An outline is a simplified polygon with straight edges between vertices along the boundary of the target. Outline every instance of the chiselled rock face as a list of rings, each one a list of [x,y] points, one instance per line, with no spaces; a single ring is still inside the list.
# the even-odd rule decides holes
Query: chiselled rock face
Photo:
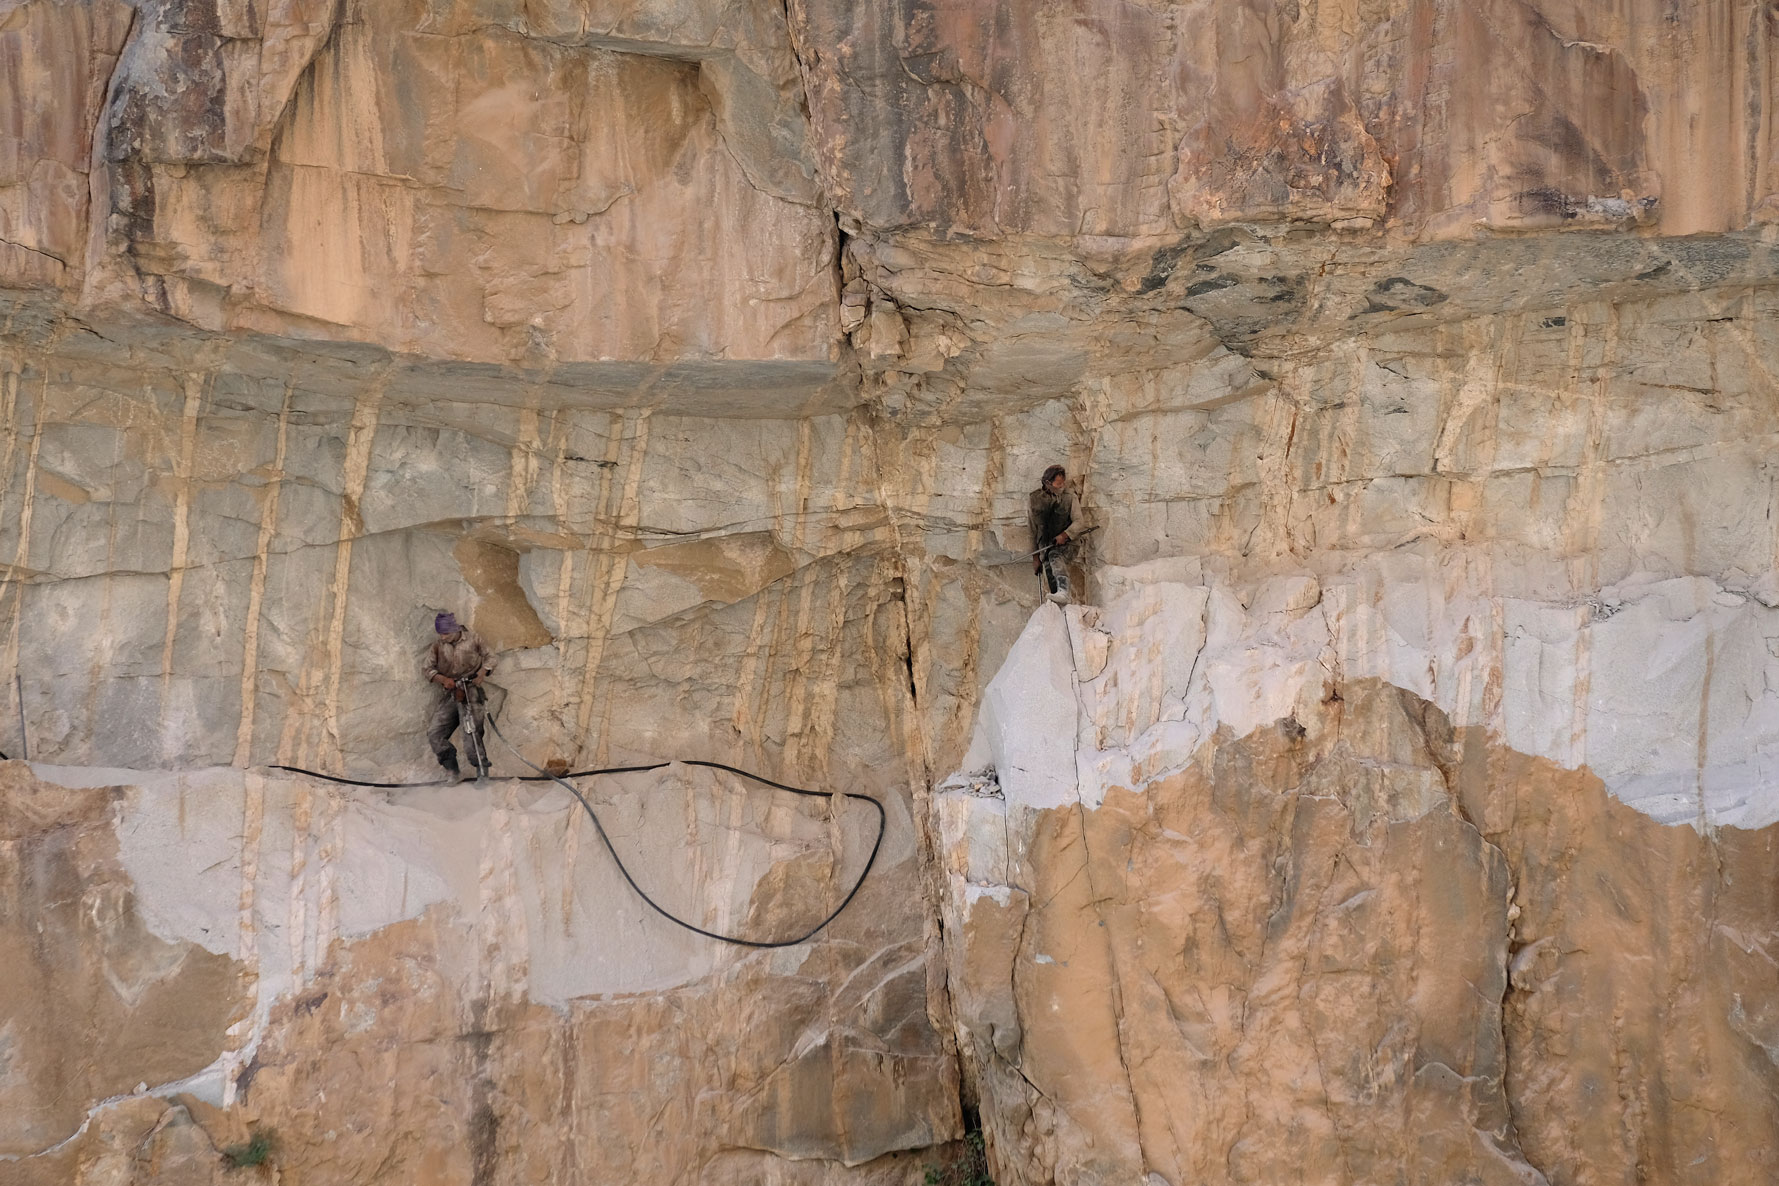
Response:
[[[0,0],[0,749],[0,1181],[73,1182],[769,1182],[811,1186],[963,1179],[975,1130],[1000,1184],[1761,1182],[1777,1176],[1779,552],[1770,444],[1779,432],[1779,18],[1765,2],[1508,2],[605,0]],[[641,903],[568,793],[546,782],[375,788],[436,778],[421,657],[445,608],[492,645],[496,776],[698,759],[880,802],[875,811],[685,765],[580,781],[638,884],[695,926],[758,937],[796,935],[863,887],[829,929],[789,949],[738,949],[678,929]],[[1040,605],[1024,501],[1050,463],[1066,464],[1087,517],[1085,606]]]
[[[1595,775],[1511,750],[1484,728],[1460,727],[1421,697],[1376,679],[1342,681],[1338,648],[1306,671],[1254,647],[1239,674],[1197,633],[1163,635],[1162,624],[1197,623],[1220,590],[1147,583],[1106,609],[1040,610],[992,685],[981,749],[996,765],[952,780],[939,793],[951,981],[961,1050],[978,1086],[1002,1181],[1368,1182],[1388,1166],[1408,1181],[1553,1182],[1689,1181],[1770,1173],[1779,1158],[1773,1051],[1779,1007],[1765,950],[1778,906],[1779,830],[1671,828],[1610,797]],[[1290,712],[1239,735],[1235,690],[1294,692]],[[998,707],[1051,688],[1071,710],[1052,720],[993,724]],[[1171,726],[1209,727],[1193,752],[1172,757],[1143,743]],[[1318,634],[1326,609],[1300,595],[1272,610]]]
[[[606,780],[592,797],[628,869],[662,906],[703,928],[768,941],[797,935],[829,913],[876,857],[850,911],[816,942],[772,952],[724,948],[665,923],[629,890],[567,793],[549,783],[378,791],[250,770],[140,776],[130,785],[96,786],[80,771],[8,762],[0,817],[10,879],[0,910],[8,984],[0,1019],[7,1054],[0,1150],[28,1182],[114,1181],[120,1148],[204,1182],[222,1152],[269,1132],[280,1164],[320,1180],[540,1181],[755,1180],[777,1162],[807,1159],[867,1167],[860,1180],[895,1180],[911,1151],[946,1141],[957,1126],[956,1070],[927,1020],[927,970],[908,818],[896,809],[877,851],[877,814],[854,799],[832,808],[691,766]]]

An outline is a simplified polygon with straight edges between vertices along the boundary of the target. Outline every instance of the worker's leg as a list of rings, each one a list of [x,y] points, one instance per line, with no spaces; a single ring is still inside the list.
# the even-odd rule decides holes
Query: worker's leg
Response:
[[[1087,599],[1086,569],[1081,556],[1077,554],[1068,561],[1064,568],[1064,579],[1069,590],[1070,602],[1074,604],[1085,604]]]
[[[450,739],[458,724],[458,705],[450,694],[446,693],[435,704],[429,723],[427,733],[428,743],[442,767],[453,774],[458,773],[458,752]]]
[[[1067,604],[1073,600],[1071,584],[1069,559],[1074,550],[1072,544],[1062,548],[1053,549],[1046,559],[1045,566],[1050,598],[1058,603]]]
[[[1092,545],[1091,538],[1071,542],[1063,551],[1058,561],[1058,567],[1069,593],[1069,602],[1073,604],[1086,604],[1088,600],[1088,583],[1089,561],[1088,552]]]
[[[462,714],[465,739],[473,763],[477,766],[479,775],[486,774],[491,766],[486,747],[487,732],[486,727],[486,704],[479,700],[475,700],[464,705]]]

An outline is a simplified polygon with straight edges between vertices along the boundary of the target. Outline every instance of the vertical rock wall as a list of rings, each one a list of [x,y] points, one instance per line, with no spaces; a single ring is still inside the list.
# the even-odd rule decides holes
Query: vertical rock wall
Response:
[[[667,924],[635,896],[567,793],[546,783],[372,791],[255,769],[148,776],[9,762],[0,813],[9,874],[0,919],[7,960],[0,1149],[8,1182],[228,1181],[223,1153],[265,1136],[284,1179],[489,1181],[682,1180],[904,1181],[920,1151],[957,1135],[956,1069],[927,1020],[927,972],[911,820],[892,800],[886,825],[858,798],[829,805],[690,767],[587,784],[615,847],[634,877],[667,909],[701,927],[767,942],[797,936],[831,912],[870,869],[846,915],[815,942],[772,952],[725,947]]]
[[[1,397],[13,421],[2,553],[28,578],[7,586],[15,621],[6,646],[24,680],[31,754],[53,762],[148,767],[279,762],[355,774],[418,774],[432,761],[414,727],[435,695],[417,676],[436,610],[455,607],[502,651],[507,716],[536,759],[561,758],[578,768],[613,754],[657,753],[657,737],[698,758],[788,746],[799,769],[820,770],[835,740],[884,786],[898,779],[903,624],[892,530],[878,500],[874,433],[856,414],[722,422],[667,408],[593,409],[542,382],[511,392],[519,406],[473,403],[475,391],[378,361],[355,366],[280,350],[252,358],[221,340],[156,359],[167,369],[135,370],[128,354],[18,353]]]
[[[937,799],[947,877],[947,951],[962,1054],[979,1093],[1000,1181],[1368,1181],[1388,1167],[1406,1180],[1581,1183],[1761,1176],[1778,1158],[1772,1043],[1779,1012],[1764,951],[1772,936],[1779,829],[1667,827],[1610,797],[1595,775],[1510,750],[1485,728],[1462,728],[1415,694],[1374,679],[1352,680],[1323,620],[1342,612],[1302,581],[1288,598],[1262,588],[1250,602],[1320,650],[1309,665],[1290,662],[1284,648],[1219,645],[1222,587],[1178,584],[1140,574],[1106,609],[1039,610],[990,688],[975,754]],[[1024,708],[1041,697],[1069,707],[1042,717]],[[1186,752],[1169,745],[1194,728],[1205,741]],[[1256,694],[1275,704],[1249,717]]]
[[[953,2],[0,0],[0,738],[2,773],[0,1179],[40,1182],[228,1181],[260,1133],[279,1181],[912,1183],[950,1164],[974,1111],[1000,1182],[1756,1182],[1774,1172],[1773,756],[1779,741],[1779,540],[1774,525],[1776,21],[1767,3]],[[500,650],[499,720],[526,758],[578,768],[699,757],[879,800],[888,817],[879,859],[847,914],[809,945],[746,954],[677,932],[634,899],[559,790],[504,780],[477,791],[342,789],[270,765],[406,783],[429,776],[419,652],[440,608],[464,614]],[[864,867],[873,813],[855,800],[830,810],[679,767],[587,785],[639,880],[700,925],[776,934],[830,910]],[[1046,463],[1067,462],[1090,518],[1091,611],[1038,609],[1023,502]]]

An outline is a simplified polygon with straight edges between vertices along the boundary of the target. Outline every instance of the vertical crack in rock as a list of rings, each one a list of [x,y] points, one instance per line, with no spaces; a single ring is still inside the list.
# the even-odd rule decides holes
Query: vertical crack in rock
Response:
[[[957,1042],[953,1019],[957,1013],[946,971],[946,929],[942,903],[946,892],[942,881],[941,842],[934,829],[932,807],[932,773],[925,753],[924,732],[920,723],[922,710],[915,657],[916,631],[909,600],[905,553],[897,549],[898,566],[903,570],[892,593],[900,608],[902,641],[900,665],[907,682],[903,713],[911,744],[908,752],[917,758],[913,796],[914,819],[920,863],[923,925],[929,972],[926,984],[929,1019],[949,1056],[957,1057]],[[959,1108],[968,1103],[963,1094],[966,1085],[959,1076]]]
[[[30,1182],[219,1179],[216,1151],[276,1126],[283,1175],[334,1180],[892,1181],[976,1114],[1004,1186],[1405,1174],[1429,1181],[1728,1180],[1775,1165],[1774,804],[1767,767],[1779,733],[1775,557],[1772,180],[1769,7],[1384,4],[1356,23],[1329,7],[1116,5],[1083,22],[1052,2],[982,10],[816,0],[587,6],[30,0],[0,22],[0,201],[0,627],[33,757],[74,767],[0,767],[0,1141]],[[737,960],[651,926],[549,791],[357,793],[236,766],[272,758],[415,782],[437,770],[415,727],[436,694],[414,677],[433,602],[449,600],[504,648],[505,722],[558,764],[732,754],[798,784],[859,787],[890,809],[880,866],[833,930],[804,949]],[[829,900],[857,820],[688,795],[661,773],[599,788],[625,844],[711,919],[769,920]],[[990,704],[995,666],[1064,614],[1034,607],[1021,521],[1030,478],[1059,458],[1085,483],[1103,630],[1068,637],[1073,674]],[[1023,729],[1071,696],[1072,735]]]
[[[179,423],[179,441],[173,467],[173,534],[170,560],[163,647],[161,661],[161,759],[170,761],[177,734],[167,717],[175,646],[179,621],[179,607],[190,543],[190,505],[192,497],[192,465],[199,417],[208,388],[214,380],[214,368],[206,367],[202,371],[183,375],[184,404]]]
[[[1514,992],[1512,966],[1516,952],[1515,922],[1520,910],[1514,899],[1521,875],[1506,851],[1471,818],[1461,786],[1465,768],[1463,745],[1477,735],[1471,729],[1460,742],[1448,716],[1432,704],[1404,690],[1396,689],[1404,712],[1419,733],[1422,744],[1440,776],[1451,809],[1507,873],[1500,905],[1507,927],[1497,967],[1502,992],[1494,1001],[1493,1027],[1502,1052],[1501,1075],[1494,1085],[1502,1094],[1507,1107],[1504,1130],[1486,1134],[1504,1156],[1521,1159],[1537,1173],[1540,1184],[1549,1180],[1547,1173],[1525,1151],[1514,1128],[1512,1069],[1515,1050],[1507,1023],[1508,997]]]
[[[1078,773],[1074,809],[1083,858],[1081,873],[1087,883],[1089,905],[1095,924],[1088,934],[1103,943],[1103,956],[1108,972],[1108,1002],[1112,1016],[1112,1050],[1121,1071],[1137,1137],[1137,1171],[1146,1174],[1149,1168],[1141,1143],[1143,1124],[1143,1099],[1131,1075],[1126,1044],[1127,1017],[1123,1002],[1123,983],[1130,970],[1120,967],[1120,952],[1110,936],[1104,905],[1111,897],[1110,890],[1102,890],[1095,877],[1096,863],[1091,843],[1088,821],[1089,806],[1082,800]],[[1069,630],[1064,633],[1071,651],[1070,691],[1078,706],[1080,724],[1070,742],[1075,772],[1082,770],[1082,734],[1092,717],[1090,707],[1082,698],[1080,673],[1089,667],[1088,657],[1077,652],[1076,631]]]
[[[23,380],[22,363],[16,363],[0,374],[0,426],[4,427],[4,451],[0,455],[0,472],[10,476],[20,436],[19,413],[19,393]],[[4,583],[0,583],[0,607],[12,599],[12,621],[7,630],[5,656],[11,669],[17,673],[19,625],[23,619],[24,571],[25,557],[15,553],[14,563],[6,568]],[[11,702],[12,716],[18,722],[19,734],[7,748],[15,748],[22,758],[28,751],[28,740],[24,733],[26,726],[26,711],[22,699],[22,679],[14,680],[10,695],[0,688],[0,696]],[[29,503],[28,493],[22,493],[20,506],[13,508],[13,519],[20,524],[21,542],[26,534],[25,506]],[[7,497],[12,488],[10,480],[0,490],[0,514],[6,510]],[[13,726],[9,723],[0,727],[9,731]]]
[[[11,595],[12,619],[8,628],[5,656],[7,669],[19,673],[20,641],[25,615],[25,594],[31,573],[32,524],[44,426],[48,422],[50,373],[46,366],[42,383],[32,410],[33,422],[16,520],[17,542],[13,561],[7,574]],[[7,425],[9,455],[18,431],[16,412],[18,380],[14,381],[12,391],[14,412]],[[21,753],[26,751],[21,737]]]
[[[270,552],[278,531],[280,503],[286,480],[286,461],[294,384],[286,381],[277,419],[277,431],[272,460],[259,496],[261,504],[261,519],[255,546],[243,630],[240,696],[240,715],[233,764],[245,768],[251,761],[258,704],[259,636],[269,570]]]
[[[468,1145],[471,1164],[471,1186],[495,1186],[500,1162],[499,1134],[500,1124],[494,1105],[495,1084],[490,1071],[490,1054],[496,1035],[489,1027],[491,1002],[481,997],[472,1006],[471,1028],[461,1036],[469,1052],[471,1093],[465,1138]]]
[[[927,972],[924,984],[925,1014],[951,1066],[958,1117],[979,1104],[977,1093],[958,1064],[957,1006],[947,972],[944,871],[933,807],[935,777],[924,718],[926,707],[921,693],[920,650],[930,641],[912,607],[912,552],[904,534],[904,507],[895,492],[902,487],[889,482],[880,431],[884,426],[866,413],[859,444],[880,506],[886,512],[893,566],[890,595],[899,610],[900,644],[893,667],[905,690],[898,707],[904,761],[912,760],[911,802],[919,872],[923,942]]]
[[[613,615],[628,561],[628,550],[619,545],[625,525],[634,526],[639,511],[638,494],[651,426],[651,411],[645,408],[614,418],[606,459],[613,464],[602,467],[596,521],[602,539],[590,540],[587,553],[589,573],[586,612],[581,633],[588,640],[580,686],[574,698],[576,726],[572,764],[581,764],[594,715],[599,672],[610,637]],[[601,763],[609,751],[608,730],[600,729],[600,740],[591,755]],[[621,483],[613,477],[621,461],[624,471]]]
[[[340,695],[353,544],[366,527],[361,510],[382,403],[391,377],[391,367],[386,365],[357,400],[346,441],[342,477],[341,509],[335,568],[327,593],[328,617],[323,651],[317,658],[320,669],[327,673],[327,686],[322,705],[323,724],[312,761],[330,760],[337,767],[345,753],[339,726]]]

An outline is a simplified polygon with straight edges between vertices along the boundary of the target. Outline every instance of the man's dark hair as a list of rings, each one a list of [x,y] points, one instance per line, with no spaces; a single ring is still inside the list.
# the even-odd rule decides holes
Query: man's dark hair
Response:
[[[1050,465],[1043,473],[1041,484],[1047,487],[1057,476],[1066,476],[1066,469],[1061,465]]]

